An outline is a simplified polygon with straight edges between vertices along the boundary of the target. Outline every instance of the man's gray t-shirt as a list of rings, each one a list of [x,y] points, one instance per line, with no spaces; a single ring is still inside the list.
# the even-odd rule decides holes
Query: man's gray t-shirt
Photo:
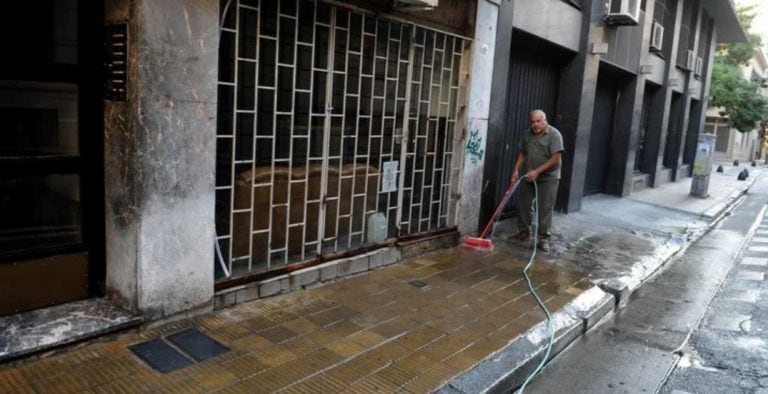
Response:
[[[562,134],[555,128],[549,125],[540,135],[533,134],[532,128],[528,130],[519,144],[518,149],[525,153],[526,157],[525,165],[528,171],[535,169],[543,164],[555,153],[564,151]],[[546,172],[539,175],[538,180],[545,180],[560,179],[561,173],[561,164],[559,163]]]

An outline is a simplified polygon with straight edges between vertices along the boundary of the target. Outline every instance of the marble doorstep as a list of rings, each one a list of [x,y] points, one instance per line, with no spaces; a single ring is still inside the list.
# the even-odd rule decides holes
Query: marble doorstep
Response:
[[[0,363],[23,356],[101,335],[129,327],[141,324],[142,318],[126,311],[101,298],[94,298],[8,316],[0,317]]]

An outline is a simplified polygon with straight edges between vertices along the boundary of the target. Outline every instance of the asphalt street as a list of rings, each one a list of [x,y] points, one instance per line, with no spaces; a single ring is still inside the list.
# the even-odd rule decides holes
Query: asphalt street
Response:
[[[768,305],[759,306],[760,293],[767,287],[764,280],[768,258],[768,219],[762,224],[765,204],[768,199],[768,186],[763,178],[758,180],[748,195],[719,224],[633,294],[628,306],[583,336],[551,362],[539,377],[526,389],[526,393],[651,393],[660,391],[672,393],[754,392],[768,386],[768,355],[764,328],[768,326]]]
[[[763,217],[759,226],[732,270],[717,293],[706,313],[700,326],[695,329],[688,344],[681,351],[681,359],[662,388],[661,393],[768,393],[768,304],[764,302],[768,289],[766,278],[768,258],[768,219]]]

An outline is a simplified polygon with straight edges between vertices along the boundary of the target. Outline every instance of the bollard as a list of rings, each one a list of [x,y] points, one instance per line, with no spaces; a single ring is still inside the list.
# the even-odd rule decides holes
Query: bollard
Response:
[[[739,162],[738,160],[734,160],[733,165],[734,166],[738,167],[739,166]]]
[[[749,175],[749,174],[746,168],[738,174],[737,179],[741,181],[743,181],[747,179]]]
[[[756,167],[757,165],[756,161],[752,161],[751,165],[752,167]]]

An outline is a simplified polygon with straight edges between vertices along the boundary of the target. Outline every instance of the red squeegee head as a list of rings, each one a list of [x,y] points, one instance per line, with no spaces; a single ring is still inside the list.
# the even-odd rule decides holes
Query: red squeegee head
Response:
[[[493,243],[490,239],[474,237],[466,237],[463,241],[464,245],[478,249],[491,250],[493,249]]]

